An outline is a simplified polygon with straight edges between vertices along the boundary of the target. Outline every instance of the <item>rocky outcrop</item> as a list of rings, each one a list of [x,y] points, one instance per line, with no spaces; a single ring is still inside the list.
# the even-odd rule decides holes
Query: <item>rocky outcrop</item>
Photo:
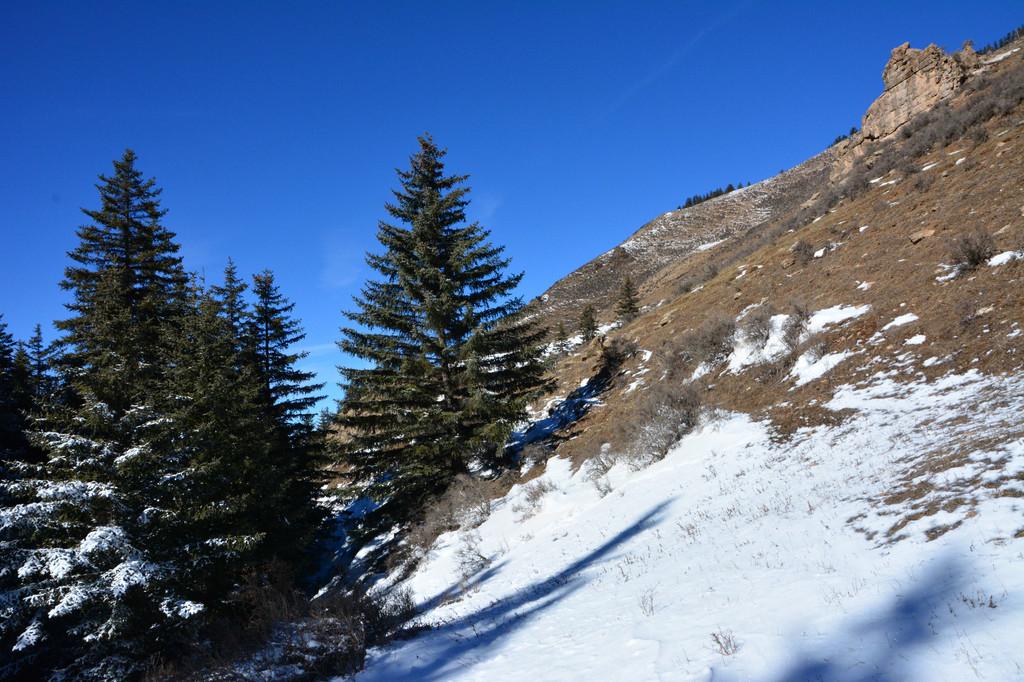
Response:
[[[952,57],[933,44],[924,49],[914,49],[905,43],[892,50],[890,59],[883,72],[884,92],[868,109],[862,120],[861,130],[836,146],[837,161],[831,173],[831,180],[835,182],[845,175],[859,158],[865,154],[865,143],[892,138],[902,126],[919,114],[930,109],[939,102],[952,96],[966,79],[972,70],[978,67],[978,57],[971,47],[966,46],[962,52]]]
[[[892,50],[892,55],[883,73],[885,91],[869,108],[863,118],[861,132],[863,137],[870,140],[883,139],[892,135],[903,125],[919,113],[926,111],[940,101],[952,95],[966,78],[967,72],[963,65],[933,44],[923,50],[910,48],[908,42]]]

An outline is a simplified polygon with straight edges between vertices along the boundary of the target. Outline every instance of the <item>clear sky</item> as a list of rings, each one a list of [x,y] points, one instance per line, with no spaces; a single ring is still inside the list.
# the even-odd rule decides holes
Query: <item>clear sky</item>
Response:
[[[229,256],[245,277],[269,267],[307,330],[305,367],[319,372],[334,396],[341,312],[372,273],[363,262],[364,252],[378,250],[375,234],[399,168],[406,168],[418,134],[429,131],[447,152],[448,171],[471,175],[470,216],[492,231],[493,242],[506,245],[514,271],[526,271],[520,291],[526,301],[570,271],[624,240],[641,225],[693,196],[725,185],[761,181],[812,156],[855,125],[882,88],[881,74],[892,48],[906,41],[921,49],[933,42],[952,51],[969,38],[984,46],[1024,23],[1021,1],[739,2],[255,2],[37,2],[6,0],[0,20],[0,312],[14,338],[27,339],[37,321],[52,341],[51,322],[66,316],[59,284],[84,217],[79,209],[100,207],[95,182],[128,147],[136,150],[139,169],[163,188],[164,224],[177,234],[186,266],[217,283]]]

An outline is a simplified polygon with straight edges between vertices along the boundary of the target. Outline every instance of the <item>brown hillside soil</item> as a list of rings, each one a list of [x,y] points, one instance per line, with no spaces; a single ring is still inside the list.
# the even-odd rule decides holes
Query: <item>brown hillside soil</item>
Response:
[[[884,370],[903,380],[925,380],[973,369],[988,374],[1020,371],[1024,354],[1024,259],[993,267],[986,264],[953,278],[951,250],[956,239],[977,230],[990,235],[995,253],[1024,250],[1024,109],[986,122],[987,139],[978,135],[933,148],[915,161],[917,168],[891,171],[854,199],[844,199],[813,221],[777,236],[753,251],[749,235],[714,233],[723,243],[675,260],[644,279],[640,289],[644,314],[625,327],[610,334],[635,340],[639,351],[626,359],[599,409],[593,409],[560,438],[556,453],[580,465],[609,442],[614,449],[627,447],[628,425],[643,419],[644,393],[656,386],[670,394],[692,374],[696,364],[679,357],[682,339],[714,315],[734,318],[756,306],[770,306],[778,313],[789,313],[795,300],[814,311],[837,306],[871,306],[867,314],[826,329],[814,341],[824,353],[853,352],[821,378],[796,388],[787,367],[750,367],[732,374],[721,365],[702,378],[706,406],[745,412],[768,421],[781,439],[803,426],[841,423],[847,416],[824,407],[838,385],[862,383]],[[600,341],[558,363],[559,395],[566,395],[594,370]],[[710,265],[713,276],[689,294],[679,284]],[[811,252],[826,251],[803,262],[792,249],[800,241],[809,243]],[[912,312],[919,319],[883,330],[894,319]],[[956,457],[920,467],[955,467]],[[1001,69],[1018,67],[1018,56],[997,64]],[[813,187],[802,186],[801,202],[811,197]],[[609,317],[614,300],[600,299]],[[907,345],[906,340],[923,335],[924,343]],[[773,225],[789,215],[776,213]]]

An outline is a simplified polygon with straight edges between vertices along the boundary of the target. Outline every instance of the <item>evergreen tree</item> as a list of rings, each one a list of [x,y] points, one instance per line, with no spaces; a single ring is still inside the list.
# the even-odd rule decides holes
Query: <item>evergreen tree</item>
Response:
[[[3,321],[3,316],[0,312],[0,461],[11,459],[21,459],[24,455],[28,445],[24,434],[25,426],[23,413],[26,376],[23,362],[17,361],[13,336],[6,331],[7,325]]]
[[[72,292],[71,317],[56,324],[64,333],[62,366],[72,390],[71,399],[52,404],[34,439],[48,453],[48,461],[37,472],[25,472],[16,488],[21,497],[6,512],[2,538],[17,563],[18,584],[9,590],[27,621],[17,617],[1,632],[5,643],[15,639],[13,666],[30,666],[31,674],[91,678],[129,678],[140,671],[147,656],[169,643],[168,638],[203,607],[176,588],[175,577],[181,567],[169,561],[159,542],[160,530],[171,504],[187,504],[187,496],[175,496],[173,475],[187,464],[164,446],[171,416],[165,405],[171,342],[183,316],[186,282],[172,234],[159,223],[164,215],[153,180],[143,181],[130,149],[116,162],[113,177],[100,176],[101,209],[83,211],[93,222],[78,229],[80,244],[73,252],[62,287]]]
[[[557,328],[554,346],[554,351],[558,354],[565,354],[569,349],[569,342],[567,333],[564,326],[564,323],[560,321]]]
[[[637,291],[630,277],[627,276],[622,283],[618,300],[616,312],[619,320],[622,325],[627,324],[637,317],[640,311]]]
[[[50,400],[56,387],[52,369],[54,354],[53,349],[43,344],[41,325],[36,324],[33,334],[25,344],[21,344],[21,350],[24,355],[27,379],[32,399],[33,409],[39,409]]]
[[[587,304],[582,311],[579,323],[579,332],[584,343],[588,342],[594,338],[598,331],[598,327],[595,310],[592,305]]]
[[[136,155],[128,149],[120,161],[114,161],[115,173],[110,177],[99,175],[100,210],[81,209],[93,221],[78,228],[79,246],[68,255],[77,264],[67,267],[61,287],[72,292],[74,301],[66,306],[74,315],[55,324],[65,335],[60,341],[64,351],[63,362],[72,369],[72,385],[94,393],[118,414],[128,409],[136,396],[156,391],[165,363],[169,330],[179,317],[187,281],[173,234],[159,223],[166,211],[159,207],[159,189],[152,178],[146,181],[135,167]]]
[[[251,313],[243,295],[247,288],[247,284],[237,276],[237,269],[229,257],[224,273],[224,285],[210,287],[210,297],[219,307],[218,313],[228,324],[230,332],[237,342],[236,347],[239,363],[252,362],[252,341],[250,337],[250,325]]]
[[[342,368],[345,396],[339,421],[354,435],[344,454],[358,479],[367,483],[366,491],[381,504],[375,519],[385,521],[404,520],[414,513],[427,496],[441,491],[474,460],[493,465],[505,464],[505,444],[513,425],[524,418],[526,405],[546,386],[539,348],[544,332],[521,320],[522,300],[511,296],[523,275],[504,275],[509,260],[501,257],[503,249],[488,242],[489,232],[476,223],[465,224],[468,187],[462,186],[468,176],[444,175],[444,154],[429,136],[419,138],[420,151],[410,158],[411,169],[398,172],[401,189],[393,191],[395,202],[384,206],[397,225],[381,221],[377,237],[386,251],[366,258],[381,279],[368,281],[355,301],[358,311],[345,313],[354,326],[342,330],[341,350],[370,364],[368,368]]]
[[[170,387],[168,414],[158,447],[163,453],[161,477],[170,483],[153,492],[153,506],[161,510],[161,522],[154,530],[150,545],[163,561],[181,567],[174,578],[177,588],[195,603],[223,611],[223,600],[246,572],[278,551],[261,521],[267,506],[275,506],[275,499],[264,499],[260,493],[269,481],[279,485],[280,471],[268,466],[274,429],[263,414],[260,380],[242,358],[245,348],[231,317],[224,314],[226,302],[193,284],[191,292],[193,302],[176,338],[168,378]]]
[[[318,433],[314,427],[312,409],[322,396],[315,394],[324,387],[324,383],[310,383],[316,375],[299,369],[294,365],[307,356],[307,352],[291,352],[291,348],[305,337],[300,321],[291,317],[294,306],[281,294],[270,269],[253,277],[253,292],[255,299],[249,323],[248,337],[252,347],[252,361],[260,392],[259,404],[273,435],[265,464],[266,472],[259,495],[264,500],[261,524],[274,540],[284,558],[294,561],[296,552],[311,542],[323,517],[315,502],[322,462],[322,444]]]

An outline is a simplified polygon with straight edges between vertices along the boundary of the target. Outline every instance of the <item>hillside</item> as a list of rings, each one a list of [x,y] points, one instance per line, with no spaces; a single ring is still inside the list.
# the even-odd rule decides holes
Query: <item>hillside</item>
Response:
[[[1024,658],[1014,645],[1024,638],[1024,399],[1024,40],[987,55],[896,48],[884,73],[884,92],[866,113],[860,132],[787,172],[721,197],[655,218],[614,249],[556,282],[530,309],[537,320],[570,324],[588,302],[597,308],[606,333],[553,358],[558,388],[520,434],[524,468],[513,476],[459,487],[405,541],[405,554],[379,588],[409,590],[422,609],[412,638],[372,652],[359,679],[610,679],[723,680],[1008,679],[1024,672]],[[625,327],[612,325],[618,287],[627,274],[638,284],[643,311]]]

